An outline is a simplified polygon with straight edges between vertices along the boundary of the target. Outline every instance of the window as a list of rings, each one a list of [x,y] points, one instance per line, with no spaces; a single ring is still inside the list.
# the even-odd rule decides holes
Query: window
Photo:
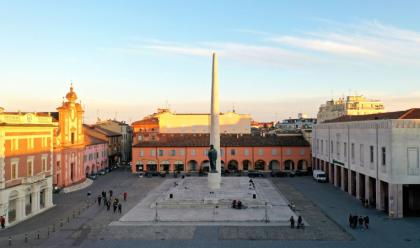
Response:
[[[300,149],[300,154],[301,156],[305,155],[305,149],[303,148]]]
[[[185,151],[184,148],[181,148],[179,151],[180,155],[183,156],[185,155]]]
[[[340,150],[341,148],[340,143],[338,140],[336,143],[336,149],[337,157],[340,157]]]
[[[158,155],[160,156],[164,156],[164,150],[160,149],[158,151]]]
[[[144,150],[142,149],[140,149],[140,157],[143,157],[144,155]]]
[[[27,164],[27,175],[28,177],[33,176],[33,159],[31,158],[32,159],[28,159]]]
[[[370,163],[374,163],[374,146],[370,146]]]
[[[386,164],[386,147],[382,147],[381,150],[381,163],[384,167]]]
[[[155,149],[151,149],[150,152],[150,156],[155,156]]]
[[[176,150],[174,149],[173,148],[170,152],[171,157],[172,156],[176,156]]]
[[[355,146],[353,142],[351,145],[351,158],[353,164],[355,161]]]
[[[246,148],[244,150],[244,156],[248,156],[249,154],[249,150],[250,149]]]
[[[363,166],[364,164],[364,145],[362,144],[360,144],[360,165]]]
[[[74,144],[75,138],[74,132],[72,132],[71,135],[71,143]]]
[[[334,148],[333,141],[329,142],[331,143],[330,147],[330,151],[332,155],[334,152]]]
[[[14,161],[12,161],[11,164],[11,178],[12,180],[17,178],[18,174],[18,160]]]
[[[292,155],[292,150],[289,148],[287,148],[286,151],[286,155],[290,155],[288,156]]]
[[[208,156],[208,152],[209,150],[208,149],[204,149],[203,153],[204,151],[204,156]]]
[[[343,155],[344,153],[344,158],[347,158],[347,144],[348,143],[344,142],[344,148]]]
[[[43,173],[45,171],[47,171],[47,157],[42,157],[42,169]]]
[[[259,148],[258,153],[260,156],[264,155],[263,149],[261,148]]]
[[[196,155],[196,153],[195,149],[191,149],[191,155],[194,156]]]
[[[236,150],[235,149],[231,149],[230,152],[231,155],[236,155]]]
[[[271,155],[273,156],[277,155],[277,149],[273,148],[271,150]]]

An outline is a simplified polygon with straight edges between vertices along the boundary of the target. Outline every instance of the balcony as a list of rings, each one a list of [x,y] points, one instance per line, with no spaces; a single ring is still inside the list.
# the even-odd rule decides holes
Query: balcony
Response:
[[[44,178],[45,180],[45,175],[44,173],[40,173],[40,174],[29,177],[23,178],[22,180],[22,184],[32,184],[43,180]]]

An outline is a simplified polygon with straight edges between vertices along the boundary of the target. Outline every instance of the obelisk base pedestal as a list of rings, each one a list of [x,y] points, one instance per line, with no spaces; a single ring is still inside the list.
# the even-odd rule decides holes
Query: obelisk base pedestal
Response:
[[[212,172],[208,173],[208,185],[209,189],[214,190],[220,189],[221,179],[221,177],[219,173],[210,173]]]

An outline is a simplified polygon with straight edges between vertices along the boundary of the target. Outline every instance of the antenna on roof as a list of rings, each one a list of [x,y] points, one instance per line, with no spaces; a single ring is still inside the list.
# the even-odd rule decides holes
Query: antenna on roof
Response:
[[[235,113],[236,113],[235,108],[235,103],[232,103],[232,112]]]

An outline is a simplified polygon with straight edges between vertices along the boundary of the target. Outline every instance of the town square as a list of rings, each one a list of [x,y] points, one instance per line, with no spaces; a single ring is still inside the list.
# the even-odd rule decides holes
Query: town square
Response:
[[[390,2],[345,2],[209,1],[91,1],[32,1],[0,2],[0,55],[0,78],[2,93],[0,102],[0,247],[317,247],[420,247],[420,101],[419,88],[420,29],[417,12],[420,6],[416,1]]]

